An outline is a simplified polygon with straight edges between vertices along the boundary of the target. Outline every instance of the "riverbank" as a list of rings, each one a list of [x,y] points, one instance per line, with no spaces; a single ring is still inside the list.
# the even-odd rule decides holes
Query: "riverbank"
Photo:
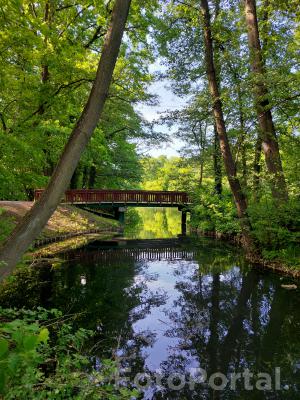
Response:
[[[284,276],[288,276],[293,278],[300,279],[300,265],[292,265],[290,258],[287,262],[283,259],[276,258],[272,259],[265,258],[263,255],[258,253],[254,254],[245,254],[245,258],[256,268],[261,270],[268,271]],[[228,234],[212,231],[204,231],[196,229],[192,229],[191,232],[197,235],[216,239],[217,240],[224,241],[232,243],[237,246],[242,247],[242,243],[241,238],[237,235],[232,234]]]
[[[43,257],[52,256],[62,251],[79,247],[87,244],[90,240],[99,239],[107,239],[119,232],[119,225],[117,221],[107,219],[70,205],[60,205],[48,222],[41,234],[35,241],[32,247],[26,256],[32,259]],[[0,201],[0,242],[4,240],[23,216],[29,211],[34,202],[16,201]]]

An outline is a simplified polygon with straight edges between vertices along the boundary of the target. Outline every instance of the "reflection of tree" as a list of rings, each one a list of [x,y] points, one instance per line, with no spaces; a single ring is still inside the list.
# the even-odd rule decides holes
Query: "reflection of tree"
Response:
[[[300,299],[297,292],[288,292],[281,288],[279,279],[268,276],[261,276],[254,270],[247,270],[239,254],[234,254],[231,248],[205,240],[183,244],[185,251],[196,253],[195,261],[173,260],[171,272],[175,281],[176,296],[166,303],[166,293],[149,289],[149,282],[157,280],[156,270],[152,275],[144,261],[134,261],[130,252],[118,257],[101,257],[89,257],[97,248],[86,250],[87,256],[70,261],[63,266],[52,269],[47,266],[20,275],[20,281],[16,280],[0,294],[0,300],[4,306],[23,306],[30,307],[41,305],[59,308],[68,313],[78,313],[77,325],[97,331],[93,351],[95,364],[99,365],[101,357],[114,355],[122,367],[131,367],[132,373],[126,375],[132,378],[138,372],[149,372],[145,360],[157,338],[155,330],[136,331],[134,324],[150,315],[153,308],[164,305],[162,309],[169,321],[164,335],[171,338],[168,356],[160,365],[163,375],[168,376],[172,373],[182,373],[188,381],[190,367],[200,367],[206,369],[208,375],[220,371],[228,375],[233,371],[242,372],[247,367],[253,372],[270,372],[273,376],[275,367],[282,367],[282,382],[291,386],[288,391],[258,393],[257,391],[245,392],[239,383],[236,392],[225,391],[221,392],[213,391],[206,385],[198,385],[195,391],[190,391],[187,385],[181,391],[157,390],[152,399],[270,399],[298,399],[300,359]],[[109,249],[101,251],[114,252]]]
[[[48,306],[62,310],[64,314],[76,314],[75,326],[97,331],[92,344],[95,364],[99,366],[99,358],[108,357],[115,357],[123,368],[128,364],[139,372],[144,370],[144,356],[141,351],[153,344],[155,337],[150,331],[135,333],[132,327],[133,323],[144,318],[154,308],[165,303],[166,294],[160,291],[152,292],[147,286],[147,282],[158,278],[149,275],[143,263],[137,263],[130,257],[115,260],[111,257],[109,263],[101,261],[101,257],[95,262],[86,257],[86,262],[84,258],[66,263],[53,270],[50,265],[35,269],[30,276],[30,285],[23,289],[24,281],[24,274],[11,285],[2,304],[7,306],[12,305],[29,307]],[[8,303],[14,298],[14,302]],[[26,302],[27,297],[30,301]]]
[[[158,306],[164,302],[166,296],[162,293],[153,293],[148,288],[143,278],[144,264],[137,264],[128,258],[122,261],[117,259],[116,263],[102,264],[100,259],[95,263],[85,264],[83,258],[79,263],[66,265],[55,278],[54,285],[57,289],[53,297],[53,305],[62,308],[71,303],[69,312],[84,313],[78,317],[76,324],[98,332],[95,338],[95,349],[99,349],[99,354],[110,356],[114,349],[120,349],[122,357],[126,357],[126,347],[129,354],[133,353],[133,347],[137,348],[135,353],[140,353],[140,348],[144,346],[147,337],[151,345],[150,333],[145,333],[145,339],[143,335],[135,336],[131,326],[136,320],[143,319],[149,313],[151,308]],[[82,286],[81,281],[83,275],[87,283]],[[142,279],[136,279],[138,275]]]
[[[237,352],[239,349],[239,345],[242,339],[244,328],[243,322],[249,315],[250,311],[248,303],[255,286],[258,282],[258,276],[252,269],[247,275],[243,277],[242,285],[238,296],[235,308],[232,314],[232,319],[227,333],[222,343],[221,370],[227,373],[231,360],[237,359]]]
[[[175,237],[181,233],[181,213],[175,208],[136,208],[135,210],[139,217],[140,218],[136,218],[136,222],[131,223],[129,227],[127,227],[126,232],[126,236],[132,237],[136,237],[144,239],[159,238],[166,238]]]
[[[161,365],[164,375],[168,376],[172,373],[188,374],[192,359],[197,360],[198,366],[205,369],[209,376],[215,372],[221,371],[229,376],[231,372],[243,372],[247,367],[255,374],[259,372],[269,372],[274,380],[275,368],[279,366],[284,374],[284,383],[298,382],[293,370],[296,361],[300,359],[300,341],[298,335],[300,324],[300,316],[294,305],[300,301],[290,300],[290,293],[284,292],[279,286],[275,290],[272,278],[264,277],[263,281],[254,270],[241,272],[234,268],[221,267],[224,260],[224,253],[219,260],[215,253],[210,254],[213,272],[218,264],[218,271],[209,275],[209,256],[199,251],[197,258],[200,268],[189,274],[181,264],[175,272],[177,279],[176,287],[181,294],[174,302],[172,311],[165,311],[172,322],[172,327],[166,334],[179,340],[179,345]],[[299,391],[295,386],[288,392],[270,392],[246,391],[238,381],[236,392],[228,390],[220,392],[211,390],[207,385],[198,386],[198,392],[192,392],[186,387],[179,392],[169,391],[154,398],[221,399],[293,399]],[[203,269],[203,261],[207,267]],[[197,316],[201,316],[202,324]],[[206,273],[201,276],[202,270]]]
[[[0,305],[5,308],[14,308],[12,307],[30,309],[42,305],[46,307],[50,306],[51,304],[52,287],[51,282],[53,278],[53,272],[51,264],[47,263],[41,263],[38,267],[24,266],[17,271],[13,279],[8,280],[0,285]]]

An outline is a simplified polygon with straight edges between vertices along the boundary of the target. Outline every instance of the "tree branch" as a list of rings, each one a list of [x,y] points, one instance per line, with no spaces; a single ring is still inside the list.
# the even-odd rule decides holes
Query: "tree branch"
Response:
[[[92,79],[82,78],[75,81],[71,82],[67,84],[63,84],[58,87],[56,91],[52,94],[51,98],[52,98],[57,95],[61,92],[61,90],[68,88],[74,85],[78,85],[79,83],[79,87],[83,82],[88,82],[92,83],[95,81]],[[20,125],[24,124],[26,122],[31,118],[36,115],[43,109],[48,106],[49,106],[49,100],[45,101],[33,112],[20,123]]]

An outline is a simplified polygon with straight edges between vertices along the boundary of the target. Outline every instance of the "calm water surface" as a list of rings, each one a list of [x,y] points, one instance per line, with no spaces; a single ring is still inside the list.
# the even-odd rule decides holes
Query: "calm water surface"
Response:
[[[107,244],[94,242],[85,248],[65,254],[66,263],[54,269],[41,269],[37,283],[10,300],[16,304],[35,301],[45,306],[59,308],[66,312],[83,312],[77,320],[77,325],[96,331],[92,362],[98,367],[103,357],[115,357],[123,371],[132,383],[137,373],[148,374],[149,387],[143,391],[142,398],[147,399],[300,399],[300,298],[298,290],[288,291],[280,286],[290,281],[270,274],[262,274],[247,265],[239,251],[225,244],[210,240],[166,238],[162,239],[132,240]],[[258,373],[269,373],[271,381],[271,390],[245,390],[242,379],[237,382],[235,390],[231,390],[229,383],[222,391],[215,390],[206,382],[193,385],[187,383],[199,378],[199,367],[206,371],[208,377],[219,371],[228,377],[233,373],[249,369],[254,375],[250,382],[255,386]],[[281,368],[280,390],[275,390],[275,367]],[[147,238],[158,234],[147,220]],[[170,238],[178,233],[166,223]],[[158,220],[165,218],[167,214],[156,216]],[[167,382],[169,377],[174,378],[173,385]],[[155,374],[163,378],[160,383]],[[216,384],[222,383],[216,378]],[[164,214],[163,210],[155,212]]]

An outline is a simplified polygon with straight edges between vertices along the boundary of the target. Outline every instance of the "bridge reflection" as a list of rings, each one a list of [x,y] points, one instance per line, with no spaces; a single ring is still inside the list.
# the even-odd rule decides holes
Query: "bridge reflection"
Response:
[[[175,260],[187,260],[192,261],[195,257],[197,252],[192,250],[188,250],[180,247],[180,240],[160,239],[155,239],[151,240],[134,240],[115,242],[111,242],[110,245],[104,247],[102,242],[96,242],[91,245],[80,250],[70,251],[64,255],[66,260],[79,260],[82,262],[86,262],[97,261],[97,263],[102,262],[106,264],[112,261],[128,261],[126,260],[137,261],[166,260],[170,261]]]

